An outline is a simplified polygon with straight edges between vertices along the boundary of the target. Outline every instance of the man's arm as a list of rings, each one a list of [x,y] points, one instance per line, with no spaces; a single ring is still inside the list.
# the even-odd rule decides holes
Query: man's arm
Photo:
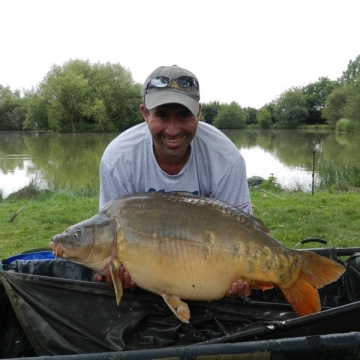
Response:
[[[252,209],[248,184],[247,179],[246,168],[244,160],[241,155],[238,159],[222,178],[219,183],[216,190],[210,196],[224,201],[238,208],[247,213],[252,214]]]

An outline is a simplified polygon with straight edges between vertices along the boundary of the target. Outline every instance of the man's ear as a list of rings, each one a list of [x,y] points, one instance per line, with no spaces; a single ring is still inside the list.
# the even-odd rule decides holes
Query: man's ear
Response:
[[[140,106],[140,110],[145,121],[146,122],[147,122],[149,114],[149,111],[144,104],[141,104]]]
[[[199,104],[199,108],[197,116],[198,121],[200,121],[201,109],[201,104]]]

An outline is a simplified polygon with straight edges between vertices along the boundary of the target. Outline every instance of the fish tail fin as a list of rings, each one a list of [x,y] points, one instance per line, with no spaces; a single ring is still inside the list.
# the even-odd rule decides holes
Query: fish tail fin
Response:
[[[290,286],[279,286],[285,297],[292,307],[300,316],[307,315],[320,311],[321,307],[319,295],[317,289],[321,288],[326,285],[339,279],[340,276],[344,273],[345,269],[343,266],[333,260],[316,254],[316,253],[308,251],[298,251],[302,263],[297,280],[293,282]]]

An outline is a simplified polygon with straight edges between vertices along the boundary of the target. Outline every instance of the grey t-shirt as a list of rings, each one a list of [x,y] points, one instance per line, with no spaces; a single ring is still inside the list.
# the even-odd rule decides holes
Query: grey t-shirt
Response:
[[[247,181],[245,162],[239,151],[229,138],[216,128],[203,122],[199,122],[196,134],[191,143],[191,151],[187,162],[183,169],[176,175],[169,175],[160,168],[153,152],[153,141],[146,122],[144,122],[129,129],[118,136],[109,144],[104,153],[100,165],[100,208],[108,201],[120,196],[137,192],[160,191],[188,191],[196,194],[219,199],[239,208],[248,213],[252,213],[249,191]]]

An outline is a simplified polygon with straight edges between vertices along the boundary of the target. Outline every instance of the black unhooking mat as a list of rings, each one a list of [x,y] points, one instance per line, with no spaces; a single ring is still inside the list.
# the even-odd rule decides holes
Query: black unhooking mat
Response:
[[[276,346],[285,345],[284,339],[314,336],[317,348],[326,353],[323,342],[327,341],[330,346],[338,346],[342,343],[342,350],[357,358],[360,339],[360,252],[342,251],[350,256],[343,263],[347,270],[338,281],[321,289],[320,293],[323,309],[320,313],[302,317],[297,317],[277,288],[266,292],[253,291],[250,299],[224,299],[212,302],[188,302],[191,313],[190,324],[183,324],[177,319],[160,297],[140,289],[126,290],[119,306],[115,304],[115,294],[110,284],[93,282],[93,271],[62,259],[50,260],[16,260],[9,271],[0,271],[0,358],[47,356],[71,354],[103,354],[93,359],[111,359],[103,355],[113,352],[120,358],[126,353],[126,359],[160,358],[162,349],[165,357],[172,357],[175,348],[178,355],[181,350],[192,353],[195,345],[198,354],[201,349],[210,349],[212,345],[217,344],[217,349],[225,344],[254,342],[255,353],[262,346],[255,341],[281,339]],[[336,249],[318,249],[321,254],[333,258],[337,257]],[[331,340],[327,339],[328,334],[340,334]],[[178,358],[190,358],[184,355]]]

